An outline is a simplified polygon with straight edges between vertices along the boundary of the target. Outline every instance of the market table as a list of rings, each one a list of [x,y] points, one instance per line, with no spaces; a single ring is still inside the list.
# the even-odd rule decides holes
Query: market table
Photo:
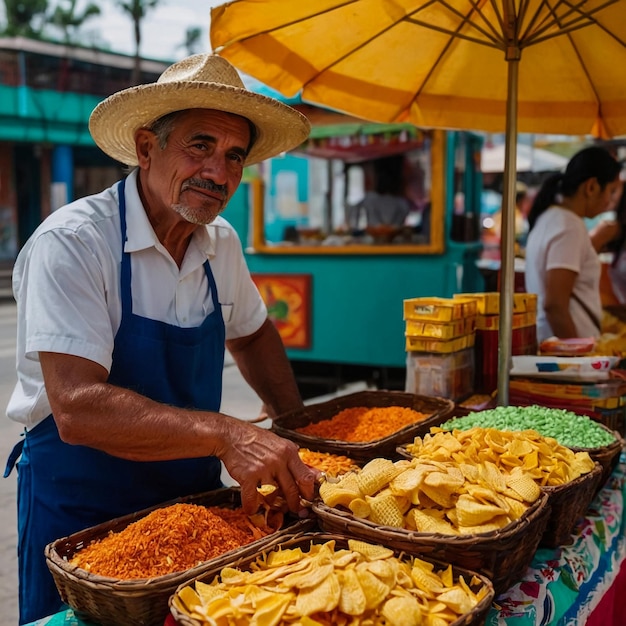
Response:
[[[539,549],[522,580],[496,599],[496,603],[487,616],[486,626],[600,626],[624,626],[626,622],[626,519],[625,511],[626,495],[626,456],[622,455],[620,463],[605,486],[598,494],[587,511],[587,515],[579,521],[571,544],[553,549]],[[29,626],[98,626],[80,619],[70,609],[34,622]],[[165,626],[175,626],[173,619],[168,619]]]

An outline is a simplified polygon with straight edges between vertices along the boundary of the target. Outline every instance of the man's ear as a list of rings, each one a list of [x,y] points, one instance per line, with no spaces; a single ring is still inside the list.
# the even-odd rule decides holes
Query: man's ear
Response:
[[[596,177],[591,177],[584,182],[584,189],[586,197],[590,197],[597,193],[600,188],[600,186]]]
[[[144,128],[140,128],[135,133],[135,142],[137,158],[139,167],[146,170],[150,164],[151,151],[156,144],[156,135],[151,131]]]

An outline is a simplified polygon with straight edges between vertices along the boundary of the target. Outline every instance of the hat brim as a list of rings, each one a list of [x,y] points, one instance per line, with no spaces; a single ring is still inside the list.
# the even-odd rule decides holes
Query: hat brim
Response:
[[[295,148],[306,140],[310,131],[310,125],[306,117],[294,109],[274,99],[241,88],[209,82],[184,81],[173,83],[155,83],[137,86],[117,92],[97,105],[90,116],[89,129],[96,144],[107,154],[121,163],[131,166],[138,164],[135,146],[135,134],[138,129],[148,126],[158,118],[175,111],[200,108],[218,110],[239,115],[251,121],[257,129],[257,138],[246,160],[245,165],[251,165]]]

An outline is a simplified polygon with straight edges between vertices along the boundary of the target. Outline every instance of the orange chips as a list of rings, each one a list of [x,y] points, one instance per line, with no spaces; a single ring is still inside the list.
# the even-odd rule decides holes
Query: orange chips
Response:
[[[351,442],[368,442],[386,437],[409,425],[422,421],[431,416],[406,407],[396,406],[389,407],[356,407],[344,409],[330,419],[310,424],[304,427],[296,429],[297,432],[323,438]]]
[[[118,533],[112,533],[77,552],[72,559],[72,564],[98,575],[126,580],[156,577],[185,570],[247,544],[269,533],[255,527],[241,509],[234,510],[217,507],[206,507],[190,504],[176,504],[155,510]]]
[[[358,468],[358,465],[347,456],[313,451],[306,448],[299,448],[299,455],[302,461],[309,466],[326,473],[327,476],[336,477],[347,472]]]

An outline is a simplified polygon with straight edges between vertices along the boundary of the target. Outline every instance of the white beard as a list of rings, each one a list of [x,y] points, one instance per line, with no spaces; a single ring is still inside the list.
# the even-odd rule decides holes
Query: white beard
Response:
[[[208,213],[206,209],[198,208],[200,209],[194,209],[185,204],[176,204],[171,207],[172,209],[187,221],[194,224],[201,225],[206,225],[212,223],[221,211],[217,211]]]

